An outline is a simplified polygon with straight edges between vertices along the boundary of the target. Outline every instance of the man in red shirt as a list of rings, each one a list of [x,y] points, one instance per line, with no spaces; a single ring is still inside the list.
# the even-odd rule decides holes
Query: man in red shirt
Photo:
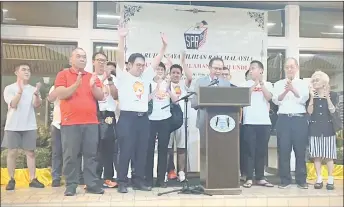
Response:
[[[86,54],[84,50],[80,48],[76,48],[72,53],[71,62],[72,67],[58,73],[55,82],[56,94],[60,100],[61,120],[61,137],[63,153],[63,171],[66,181],[66,187],[65,196],[72,196],[76,194],[76,189],[79,183],[78,182],[79,169],[78,164],[78,154],[82,153],[84,160],[84,179],[88,193],[103,194],[104,190],[97,185],[99,178],[96,173],[97,161],[96,161],[98,142],[98,122],[96,101],[103,100],[104,96],[101,87],[101,83],[95,74],[88,73],[84,69],[86,65]]]

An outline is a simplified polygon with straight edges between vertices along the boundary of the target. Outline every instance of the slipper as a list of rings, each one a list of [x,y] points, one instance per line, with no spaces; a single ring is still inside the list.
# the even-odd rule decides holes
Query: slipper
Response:
[[[243,184],[243,187],[246,188],[251,188],[252,186],[252,182],[247,182]]]
[[[264,181],[260,181],[256,183],[256,185],[266,187],[274,187],[274,185],[269,182],[265,180]]]

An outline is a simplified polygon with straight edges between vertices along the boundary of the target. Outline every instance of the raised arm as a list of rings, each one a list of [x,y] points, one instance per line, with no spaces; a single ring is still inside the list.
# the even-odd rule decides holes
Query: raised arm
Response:
[[[36,108],[40,106],[41,106],[42,102],[42,100],[39,92],[41,85],[41,83],[37,83],[36,86],[34,94],[33,102],[33,106]]]
[[[47,99],[49,102],[53,102],[57,99],[57,95],[55,89],[54,91],[55,87],[53,86],[52,86],[49,92],[49,94],[47,98]]]
[[[186,63],[186,53],[184,50],[181,55],[181,64],[185,74],[186,78],[185,83],[187,87],[190,87],[192,80],[192,75],[193,75],[191,70],[188,67]]]
[[[128,29],[124,28],[120,28],[118,29],[119,41],[118,46],[118,50],[116,54],[116,63],[117,61],[116,73],[120,72],[124,70],[125,70],[125,39],[128,33]]]
[[[167,46],[167,41],[166,37],[164,33],[161,33],[162,46],[158,54],[154,59],[152,63],[152,68],[155,69],[158,67],[161,61],[165,54]]]
[[[9,86],[5,87],[4,92],[4,99],[6,103],[7,103],[9,107],[16,109],[18,105],[21,98],[21,96],[23,92],[23,86],[22,82],[18,82],[18,85],[19,89],[17,93],[15,93]]]

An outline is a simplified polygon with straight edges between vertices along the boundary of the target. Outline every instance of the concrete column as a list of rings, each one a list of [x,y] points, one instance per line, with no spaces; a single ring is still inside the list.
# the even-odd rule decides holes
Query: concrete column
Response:
[[[80,47],[84,49],[86,53],[87,57],[87,60],[86,71],[91,72],[92,72],[93,69],[92,64],[93,46],[93,42],[91,40],[91,36],[93,28],[93,2],[79,2],[78,5],[78,27],[80,31],[80,37],[78,41],[78,47]]]
[[[285,35],[287,40],[286,57],[292,57],[296,59],[299,63],[299,48],[300,44],[299,39],[300,41],[299,34],[299,25],[300,9],[298,5],[287,5],[285,8]],[[293,150],[291,154],[290,167],[291,171],[295,171],[295,155]],[[298,72],[297,77],[301,76]]]

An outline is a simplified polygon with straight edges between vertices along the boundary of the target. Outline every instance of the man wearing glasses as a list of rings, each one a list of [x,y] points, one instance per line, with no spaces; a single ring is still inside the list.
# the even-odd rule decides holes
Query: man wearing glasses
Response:
[[[99,160],[97,171],[100,178],[103,172],[104,187],[113,188],[117,186],[117,183],[113,181],[114,173],[114,169],[113,165],[115,162],[115,168],[117,171],[117,161],[116,163],[118,149],[115,134],[115,130],[116,120],[115,113],[117,106],[116,100],[117,98],[116,77],[110,73],[115,69],[113,66],[107,64],[107,56],[101,52],[97,52],[92,56],[93,61],[94,71],[97,75],[102,84],[102,88],[104,95],[104,99],[99,101],[98,102],[99,133],[98,162]]]
[[[212,83],[216,78],[218,81],[218,83],[213,85],[216,86],[227,87],[231,87],[231,83],[227,80],[222,78],[222,74],[224,67],[224,61],[219,57],[215,57],[210,60],[209,65],[209,75],[198,79],[195,84],[194,90],[197,91],[200,86],[207,86]],[[205,109],[198,106],[198,98],[196,93],[191,100],[191,107],[198,111],[197,112],[196,126],[199,130],[200,138],[200,148],[202,149],[204,148],[206,132],[205,130],[206,128],[205,123]]]

